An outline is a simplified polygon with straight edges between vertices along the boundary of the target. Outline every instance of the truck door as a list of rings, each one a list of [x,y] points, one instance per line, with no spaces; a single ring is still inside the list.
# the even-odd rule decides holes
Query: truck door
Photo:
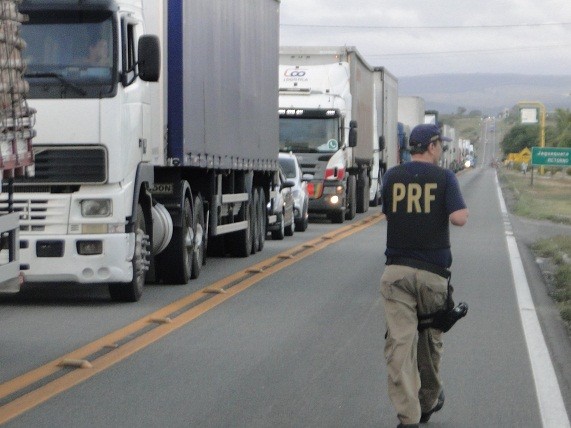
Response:
[[[147,83],[138,78],[137,61],[137,41],[142,32],[142,24],[129,17],[124,16],[121,23],[122,55],[122,85],[124,89],[124,100],[122,110],[122,134],[125,138],[126,148],[137,153],[132,153],[126,158],[142,162],[149,161],[151,157],[149,144],[150,132],[150,91]]]

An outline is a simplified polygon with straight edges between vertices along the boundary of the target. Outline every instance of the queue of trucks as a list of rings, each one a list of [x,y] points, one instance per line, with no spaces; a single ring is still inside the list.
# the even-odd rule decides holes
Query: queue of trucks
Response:
[[[19,271],[27,283],[107,284],[112,300],[139,301],[146,281],[182,285],[199,275],[208,254],[245,257],[262,249],[272,222],[283,221],[274,202],[282,187],[277,155],[281,151],[297,155],[309,193],[309,213],[324,213],[337,224],[379,204],[383,172],[401,161],[398,128],[398,81],[386,68],[370,66],[354,47],[279,47],[279,0],[234,0],[230,2],[163,0],[17,0],[19,11],[28,21],[18,28],[25,43],[25,77],[29,100],[37,112],[33,141],[34,171],[26,170],[3,185],[0,212],[19,214]]]

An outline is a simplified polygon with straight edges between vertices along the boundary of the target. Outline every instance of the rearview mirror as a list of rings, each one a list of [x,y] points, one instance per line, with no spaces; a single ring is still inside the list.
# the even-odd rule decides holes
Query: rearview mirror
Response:
[[[349,138],[349,147],[356,147],[357,143],[357,121],[353,120],[350,121]]]
[[[138,44],[138,69],[140,78],[144,81],[153,82],[158,82],[160,75],[160,45],[158,37],[154,35],[145,35],[140,37]]]

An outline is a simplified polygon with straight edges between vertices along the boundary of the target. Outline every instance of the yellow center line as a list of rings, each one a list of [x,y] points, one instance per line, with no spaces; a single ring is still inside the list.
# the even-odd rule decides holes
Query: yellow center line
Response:
[[[12,400],[0,407],[0,425],[101,372],[141,350],[192,321],[208,311],[262,280],[310,255],[315,253],[338,241],[378,223],[385,217],[381,214],[375,214],[360,221],[328,233],[318,238],[295,247],[243,270],[233,274],[174,302],[130,324],[44,365],[0,385],[0,400],[15,394],[48,377],[62,370],[62,361],[70,362],[75,369]],[[116,344],[148,327],[149,323],[160,322],[153,328],[120,345]],[[206,296],[206,300],[186,310],[185,308],[203,299],[208,290],[224,290],[224,292]],[[107,352],[91,361],[87,361],[88,356],[107,348]],[[172,314],[182,310],[183,312],[173,317]]]

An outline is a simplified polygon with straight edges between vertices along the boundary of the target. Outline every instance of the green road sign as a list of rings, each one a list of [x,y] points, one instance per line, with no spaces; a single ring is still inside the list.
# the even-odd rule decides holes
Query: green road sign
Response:
[[[562,148],[540,147],[532,147],[532,157],[531,161],[532,165],[554,166],[563,167],[567,167],[571,166],[571,148]]]

